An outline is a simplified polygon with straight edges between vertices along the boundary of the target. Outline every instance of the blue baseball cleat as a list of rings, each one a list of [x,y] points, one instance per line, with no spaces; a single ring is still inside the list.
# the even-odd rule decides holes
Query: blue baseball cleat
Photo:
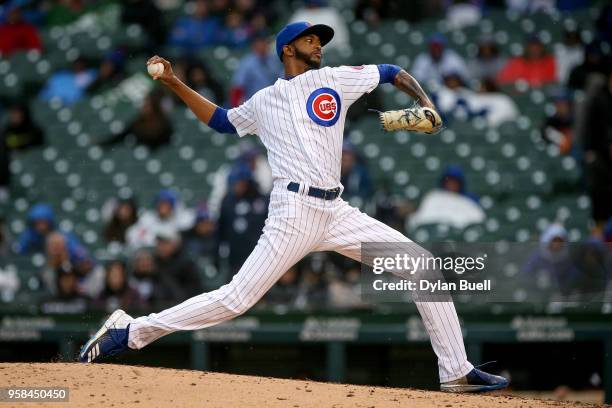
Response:
[[[89,363],[117,354],[124,351],[128,348],[128,344],[129,324],[133,319],[122,310],[115,310],[95,335],[82,347],[79,356],[79,361]]]
[[[439,384],[441,391],[448,392],[455,392],[459,393],[464,392],[484,392],[502,389],[508,386],[509,382],[505,377],[490,374],[475,368],[465,376],[456,380]]]

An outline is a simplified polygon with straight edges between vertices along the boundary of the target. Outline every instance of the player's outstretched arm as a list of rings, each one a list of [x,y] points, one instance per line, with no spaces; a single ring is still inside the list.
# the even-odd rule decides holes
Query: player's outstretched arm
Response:
[[[393,84],[399,89],[406,93],[414,99],[415,99],[420,106],[435,109],[434,105],[422,88],[416,79],[407,72],[405,70],[401,69],[395,77]]]
[[[170,62],[163,58],[156,55],[150,58],[147,62],[147,66],[157,63],[163,64],[164,70],[159,74],[153,75],[153,79],[158,80],[174,92],[191,110],[199,120],[209,125],[218,106],[202,96],[182,82],[173,72]]]

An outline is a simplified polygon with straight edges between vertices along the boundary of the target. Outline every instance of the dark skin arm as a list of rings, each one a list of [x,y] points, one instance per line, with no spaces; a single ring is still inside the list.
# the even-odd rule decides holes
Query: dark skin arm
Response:
[[[436,110],[434,105],[415,78],[410,75],[409,73],[402,69],[396,76],[394,80],[394,84],[396,87],[410,96],[421,106],[430,108]]]

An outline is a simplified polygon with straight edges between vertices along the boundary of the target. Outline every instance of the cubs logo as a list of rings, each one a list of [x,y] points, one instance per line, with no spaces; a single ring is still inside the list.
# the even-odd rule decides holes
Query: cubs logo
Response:
[[[328,127],[334,125],[340,117],[341,107],[340,97],[336,91],[330,88],[319,88],[311,93],[306,104],[306,109],[309,116],[314,122],[322,126]]]

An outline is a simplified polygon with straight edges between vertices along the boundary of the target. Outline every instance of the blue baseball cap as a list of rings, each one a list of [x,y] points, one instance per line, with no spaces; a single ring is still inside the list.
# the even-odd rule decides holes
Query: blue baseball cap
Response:
[[[322,24],[313,25],[307,22],[296,22],[287,25],[281,30],[279,32],[276,37],[276,51],[279,58],[282,62],[283,48],[284,46],[289,44],[298,38],[310,34],[314,34],[318,36],[321,42],[321,46],[325,46],[334,36],[334,30],[329,26]]]

